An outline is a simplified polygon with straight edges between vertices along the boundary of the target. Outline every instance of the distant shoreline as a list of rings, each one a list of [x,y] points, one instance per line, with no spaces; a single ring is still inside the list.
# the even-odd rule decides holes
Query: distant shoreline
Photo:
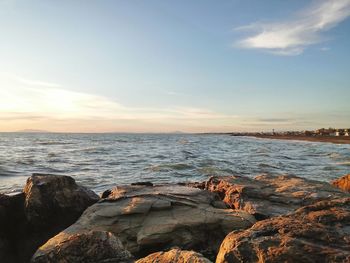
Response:
[[[332,136],[312,136],[292,135],[246,135],[244,136],[252,137],[268,139],[292,140],[304,141],[317,142],[322,142],[338,144],[350,144],[350,136],[346,137],[344,136],[340,137]]]

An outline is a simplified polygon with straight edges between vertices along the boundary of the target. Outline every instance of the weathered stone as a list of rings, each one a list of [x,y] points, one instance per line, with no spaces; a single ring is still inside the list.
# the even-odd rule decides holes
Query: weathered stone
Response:
[[[347,192],[350,192],[350,174],[349,174],[347,175],[346,175],[336,180],[332,181],[332,185],[333,185]]]
[[[0,262],[3,263],[11,263],[16,262],[16,257],[12,249],[12,245],[7,237],[1,236],[0,234]]]
[[[216,263],[253,262],[318,262],[350,262],[350,198],[344,198],[328,201],[321,201],[314,204],[299,209],[295,212],[289,215],[276,217],[257,222],[253,227],[244,231],[238,231],[232,232],[226,237],[221,246],[217,258]]]
[[[292,212],[301,207],[307,205],[323,200],[329,200],[348,196],[343,192],[327,183],[302,178],[290,175],[273,176],[265,174],[252,178],[237,176],[211,177],[205,184],[204,188],[219,195],[226,204],[235,209],[242,209],[255,216],[258,220],[268,218],[274,216],[283,215]],[[193,185],[202,188],[202,184]]]
[[[25,212],[28,222],[34,227],[45,227],[55,225],[63,225],[66,227],[74,222],[86,208],[99,200],[99,197],[92,191],[84,187],[77,185],[74,179],[68,176],[49,175],[39,174],[34,174],[28,178],[24,191],[26,197],[25,202]]]
[[[76,221],[86,208],[99,200],[99,197],[92,191],[84,187],[77,185],[75,181],[72,177],[66,176],[38,174],[34,174],[28,178],[24,190],[25,198],[24,205],[24,209],[26,220],[24,229],[19,235],[17,243],[17,248],[20,262],[27,262],[37,249],[41,245],[49,239]]]
[[[193,251],[189,251],[181,250],[177,248],[175,248],[165,252],[159,252],[153,253],[147,256],[136,261],[135,263],[151,263],[149,262],[158,263],[208,263],[212,262],[200,254]]]
[[[112,263],[133,262],[133,257],[123,246],[119,239],[117,239],[111,232],[97,231],[84,232],[86,233],[72,235],[70,238],[56,244],[56,246],[48,253],[41,253],[40,248],[30,261],[33,263],[55,263],[68,262],[105,263],[107,262]]]
[[[219,202],[216,195],[207,191],[183,186],[171,185],[153,186],[136,185],[117,187],[111,191],[108,197],[93,205],[87,209],[76,223],[54,237],[36,251],[41,254],[49,254],[59,243],[69,240],[72,236],[93,230],[110,231],[121,240],[126,249],[137,257],[145,256],[150,253],[178,246],[184,249],[194,249],[199,252],[205,249],[207,254],[216,254],[219,246],[226,234],[233,230],[249,228],[255,221],[254,217],[243,211],[237,211],[230,209],[220,209],[213,206]]]
[[[98,200],[98,196],[91,191],[77,185],[73,178],[65,176],[39,175],[34,175],[28,179],[23,193],[9,195],[0,195],[0,262],[28,262],[30,258],[37,249],[42,244],[65,228],[74,223],[86,208]]]
[[[24,204],[24,193],[16,193],[18,194],[8,195],[0,194],[0,262],[5,263],[10,262],[12,263],[18,261],[18,255],[17,251],[18,242],[18,238],[23,230],[25,225]]]

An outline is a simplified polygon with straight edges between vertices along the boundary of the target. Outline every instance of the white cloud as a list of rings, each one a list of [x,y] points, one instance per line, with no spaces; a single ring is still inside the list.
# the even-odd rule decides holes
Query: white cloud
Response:
[[[187,107],[170,107],[166,108],[140,107],[129,107],[121,104],[107,97],[64,89],[59,84],[41,81],[36,81],[12,75],[0,74],[0,121],[7,125],[11,122],[30,122],[49,121],[49,120],[70,122],[80,120],[78,121],[90,122],[89,127],[97,125],[93,123],[103,122],[106,127],[110,124],[124,122],[141,125],[148,123],[173,125],[187,123],[188,126],[195,126],[204,122],[213,125],[220,122],[232,122],[237,116],[222,114],[206,109]],[[43,127],[47,130],[51,127]]]
[[[296,16],[293,19],[279,22],[269,23],[256,23],[238,28],[239,31],[254,31],[254,34],[236,42],[236,46],[243,48],[254,49],[261,49],[279,55],[298,55],[302,53],[307,46],[319,43],[324,41],[327,39],[321,35],[324,32],[335,26],[350,16],[350,0],[319,0]]]

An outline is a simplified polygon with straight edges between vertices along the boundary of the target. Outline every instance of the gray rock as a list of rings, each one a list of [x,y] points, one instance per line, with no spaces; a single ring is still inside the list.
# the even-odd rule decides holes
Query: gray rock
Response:
[[[111,192],[108,197],[93,205],[86,210],[77,222],[54,237],[41,247],[36,253],[45,254],[51,253],[59,243],[69,240],[72,236],[92,231],[109,231],[119,238],[127,250],[137,257],[144,256],[157,251],[176,246],[186,249],[204,250],[208,253],[216,254],[219,246],[226,234],[233,230],[249,228],[255,221],[254,217],[243,211],[238,211],[230,209],[220,209],[211,205],[218,202],[216,195],[207,191],[183,186],[173,185],[151,186],[141,185],[115,187]]]
[[[55,224],[66,225],[72,224],[82,213],[86,208],[99,200],[99,197],[92,191],[84,187],[77,185],[73,177],[44,174],[34,174],[28,178],[24,191],[25,195],[25,212],[28,222],[34,227],[40,228],[55,225]]]

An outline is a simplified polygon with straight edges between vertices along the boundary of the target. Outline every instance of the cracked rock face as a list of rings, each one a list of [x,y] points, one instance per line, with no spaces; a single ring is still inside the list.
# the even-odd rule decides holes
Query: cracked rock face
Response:
[[[343,198],[329,201],[321,201],[312,205],[306,206],[289,215],[276,217],[257,222],[252,228],[242,231],[238,231],[232,232],[226,237],[221,246],[217,258],[216,263],[251,262],[315,262],[350,262],[350,198]]]
[[[189,251],[181,250],[177,248],[175,248],[165,252],[159,252],[153,253],[144,258],[139,259],[134,263],[147,263],[151,262],[162,263],[170,263],[168,262],[177,263],[211,263],[211,261],[204,257],[200,254],[193,251]]]
[[[231,209],[220,209],[223,205],[213,193],[199,189],[175,185],[150,186],[144,185],[119,186],[109,191],[108,197],[93,205],[86,210],[77,222],[54,237],[37,250],[35,255],[51,253],[55,246],[77,234],[81,234],[91,231],[107,231],[113,233],[134,256],[141,257],[157,251],[177,246],[183,249],[194,249],[198,251],[204,251],[208,254],[215,255],[222,240],[230,231],[249,228],[255,221],[254,217],[243,211],[235,211]]]
[[[327,183],[302,178],[290,175],[285,175],[277,176],[265,174],[252,178],[237,176],[224,176],[212,177],[204,183],[192,184],[191,186],[209,190],[210,191],[219,194],[223,201],[231,208],[244,210],[253,215],[259,220],[275,216],[284,215],[290,213],[303,206],[312,204],[318,201],[344,197],[347,195],[343,192]]]

